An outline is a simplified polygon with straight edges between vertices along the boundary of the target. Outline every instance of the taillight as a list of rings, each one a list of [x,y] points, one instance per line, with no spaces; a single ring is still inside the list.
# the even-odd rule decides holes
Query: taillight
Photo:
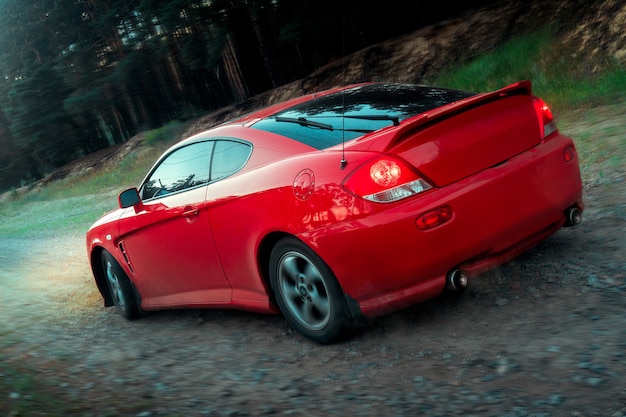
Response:
[[[433,187],[422,178],[411,168],[404,162],[396,158],[388,156],[382,156],[367,162],[355,170],[347,179],[344,183],[344,187],[349,191],[358,196],[370,201],[384,203],[397,201],[425,191]]]
[[[557,126],[552,113],[550,109],[542,99],[536,98],[534,100],[535,108],[542,126],[543,132],[542,140],[543,139],[549,136],[553,133],[557,131]]]

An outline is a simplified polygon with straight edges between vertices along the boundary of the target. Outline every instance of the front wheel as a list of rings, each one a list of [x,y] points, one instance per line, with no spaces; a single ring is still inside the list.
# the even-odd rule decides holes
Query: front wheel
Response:
[[[129,320],[136,319],[139,315],[139,311],[133,289],[130,280],[120,265],[110,253],[103,251],[101,260],[105,278],[113,301],[118,312],[124,317]]]
[[[270,258],[270,282],[278,305],[283,314],[293,328],[312,340],[319,343],[327,343],[337,340],[352,324],[350,316],[343,293],[333,273],[318,255],[302,242],[294,238],[284,238],[273,248]]]

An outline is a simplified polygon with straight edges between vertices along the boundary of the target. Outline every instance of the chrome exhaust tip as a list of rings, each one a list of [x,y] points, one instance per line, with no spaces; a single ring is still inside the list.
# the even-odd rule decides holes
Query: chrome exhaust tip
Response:
[[[460,291],[466,288],[468,283],[468,277],[466,272],[460,269],[452,269],[447,275],[447,280],[446,289],[454,291]]]
[[[565,211],[566,219],[566,221],[564,225],[566,227],[571,227],[579,225],[582,221],[582,212],[579,208],[575,207],[572,207]]]

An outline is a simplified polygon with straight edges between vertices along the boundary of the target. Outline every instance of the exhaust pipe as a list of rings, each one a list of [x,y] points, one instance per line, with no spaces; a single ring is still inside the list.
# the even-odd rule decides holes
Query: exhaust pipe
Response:
[[[447,279],[446,288],[452,291],[461,291],[467,287],[468,281],[468,276],[466,272],[460,269],[455,268],[450,271],[447,275]]]
[[[572,208],[567,209],[565,213],[566,217],[566,221],[564,225],[564,227],[571,227],[579,225],[582,221],[582,212],[579,208],[575,207],[570,207]]]

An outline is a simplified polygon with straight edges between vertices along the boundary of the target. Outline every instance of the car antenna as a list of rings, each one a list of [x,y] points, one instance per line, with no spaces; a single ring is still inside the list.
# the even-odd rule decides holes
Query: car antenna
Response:
[[[344,89],[342,92],[342,127],[341,131],[342,137],[342,158],[340,162],[340,168],[341,170],[345,169],[347,165],[347,161],[345,158],[345,77],[344,80]]]
[[[342,118],[341,116],[342,126],[341,132],[342,138],[342,157],[340,163],[340,169],[343,170],[347,167],[347,161],[345,158],[345,103],[346,81],[346,76],[345,35],[345,1],[342,1],[342,59],[344,63],[343,75],[342,85],[343,83],[342,98]]]

